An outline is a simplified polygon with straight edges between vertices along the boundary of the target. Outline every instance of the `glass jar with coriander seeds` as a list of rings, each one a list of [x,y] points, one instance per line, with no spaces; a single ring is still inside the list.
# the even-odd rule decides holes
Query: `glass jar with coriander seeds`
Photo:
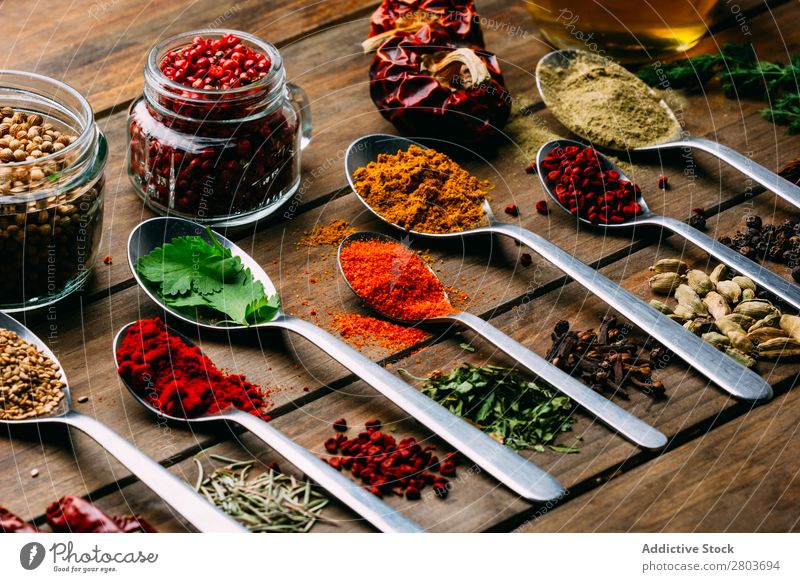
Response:
[[[294,194],[300,184],[300,153],[310,140],[311,124],[308,100],[303,90],[288,82],[280,53],[273,45],[247,33],[220,29],[206,29],[173,36],[156,45],[149,53],[145,64],[143,96],[132,104],[129,111],[129,139],[128,172],[135,189],[149,207],[161,214],[178,215],[208,225],[233,227],[252,223],[273,213]]]
[[[90,275],[99,251],[102,228],[104,171],[108,155],[106,139],[96,124],[90,104],[76,90],[57,80],[29,72],[0,70],[0,251],[2,276],[0,280],[0,310],[10,312],[36,308],[51,304],[79,289]]]

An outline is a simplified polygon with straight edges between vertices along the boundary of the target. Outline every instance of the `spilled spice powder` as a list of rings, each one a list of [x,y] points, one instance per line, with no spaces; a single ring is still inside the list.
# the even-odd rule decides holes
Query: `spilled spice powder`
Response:
[[[429,337],[427,333],[419,329],[395,324],[385,320],[354,314],[336,314],[333,319],[332,324],[339,334],[357,348],[369,347],[376,344],[382,348],[392,351],[400,351],[423,341]]]
[[[341,250],[340,257],[342,270],[348,282],[359,297],[382,313],[397,319],[414,321],[448,314],[454,311],[441,282],[417,254],[397,242],[376,240],[359,240],[351,243]]]
[[[297,244],[298,247],[313,247],[329,245],[332,246],[338,246],[343,239],[356,231],[347,221],[339,219],[334,219],[329,224],[315,226],[311,231],[306,231]]]
[[[412,144],[407,151],[399,151],[396,155],[380,154],[378,159],[357,170],[353,176],[356,190],[372,209],[388,221],[405,229],[429,233],[460,232],[483,224],[487,221],[482,205],[493,185],[489,180],[480,180],[468,172],[448,156],[432,149],[423,149]]]

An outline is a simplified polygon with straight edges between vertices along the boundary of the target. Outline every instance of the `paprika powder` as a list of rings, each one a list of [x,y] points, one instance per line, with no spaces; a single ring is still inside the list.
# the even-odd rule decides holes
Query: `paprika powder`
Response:
[[[170,333],[160,318],[136,321],[128,330],[117,351],[118,373],[158,411],[171,416],[192,418],[221,412],[231,406],[267,420],[269,416],[264,411],[268,407],[267,392],[241,375],[224,373],[196,346],[189,345],[180,337]]]
[[[403,326],[384,320],[356,314],[336,314],[331,322],[340,335],[358,348],[374,343],[383,348],[394,352],[408,348],[429,338],[429,334],[417,328]]]
[[[496,138],[508,119],[511,108],[511,98],[505,87],[498,60],[494,55],[479,47],[466,47],[452,41],[447,31],[440,24],[431,23],[412,33],[397,32],[382,45],[377,51],[370,69],[370,94],[380,113],[402,131],[448,140],[461,144],[478,145]]]
[[[393,318],[408,321],[415,321],[445,315],[454,311],[442,283],[418,255],[398,242],[375,240],[355,240],[340,250],[340,260],[342,271],[349,284],[360,298],[381,313]]]

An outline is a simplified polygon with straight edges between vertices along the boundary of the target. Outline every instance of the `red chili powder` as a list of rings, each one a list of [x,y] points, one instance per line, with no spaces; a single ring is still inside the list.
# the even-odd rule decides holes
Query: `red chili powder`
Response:
[[[249,381],[242,375],[224,373],[196,346],[189,346],[179,337],[168,332],[164,323],[160,318],[136,321],[128,330],[117,352],[119,364],[118,373],[134,387],[136,391],[158,410],[170,416],[190,418],[220,412],[231,406],[268,420],[268,416],[264,412],[268,405],[266,391]]]
[[[419,320],[448,314],[454,311],[446,295],[443,285],[419,256],[399,243],[379,240],[363,240],[353,242],[341,250],[340,256],[343,273],[352,287],[361,298],[381,312],[396,318],[406,320]]]
[[[415,328],[398,325],[385,320],[354,314],[336,314],[333,319],[332,324],[341,336],[345,338],[358,348],[377,343],[380,347],[392,351],[400,351],[427,339],[430,334]]]

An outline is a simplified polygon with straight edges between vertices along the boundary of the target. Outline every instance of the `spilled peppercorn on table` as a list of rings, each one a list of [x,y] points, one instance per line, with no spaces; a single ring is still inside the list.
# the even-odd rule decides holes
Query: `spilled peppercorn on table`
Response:
[[[73,401],[80,412],[95,416],[191,484],[196,480],[195,457],[211,468],[210,454],[290,466],[252,436],[222,425],[200,433],[159,422],[132,400],[118,378],[110,348],[116,331],[132,320],[159,315],[158,309],[135,284],[127,267],[126,244],[131,228],[148,217],[125,172],[127,107],[141,93],[143,60],[150,45],[170,34],[210,25],[249,31],[281,47],[289,77],[308,91],[315,124],[313,141],[304,154],[300,193],[277,217],[237,236],[237,240],[275,280],[287,312],[329,328],[336,312],[367,314],[338,274],[334,247],[298,247],[303,232],[341,218],[359,229],[390,232],[367,212],[346,186],[342,160],[349,142],[367,133],[395,133],[369,100],[367,77],[370,59],[359,49],[377,1],[237,3],[225,10],[216,2],[75,2],[58,15],[39,4],[13,0],[1,6],[3,38],[13,39],[3,67],[35,71],[62,79],[87,95],[110,145],[101,263],[81,296],[23,320],[52,347],[70,377]],[[526,503],[477,468],[461,465],[447,499],[387,497],[389,503],[431,531],[788,531],[800,528],[796,509],[800,500],[797,418],[800,413],[796,364],[760,362],[757,370],[773,384],[776,398],[761,406],[735,401],[674,358],[655,375],[665,385],[669,398],[659,402],[633,390],[621,405],[666,434],[671,444],[659,454],[643,452],[580,411],[570,434],[582,436],[577,454],[523,452],[561,481],[568,491],[562,499],[543,505]],[[216,363],[270,389],[273,424],[321,457],[336,418],[357,426],[376,418],[445,452],[450,449],[307,342],[269,332],[236,339],[201,332],[197,341]],[[554,323],[566,318],[574,329],[596,328],[608,307],[537,257],[529,267],[519,261],[525,250],[499,238],[425,246],[441,279],[467,296],[460,308],[479,315],[541,355],[547,352]],[[96,444],[77,432],[16,430],[0,438],[0,504],[26,519],[42,520],[41,509],[63,495],[88,496],[109,513],[140,513],[162,532],[190,529],[160,500]],[[649,231],[615,235],[587,229],[553,207],[549,216],[535,212],[535,203],[545,197],[536,177],[523,171],[530,161],[510,137],[485,163],[464,163],[477,177],[495,182],[491,203],[496,214],[511,203],[520,210],[514,221],[552,241],[643,298],[650,299],[647,268],[658,259],[680,256],[693,268],[707,269],[708,257],[679,238]],[[742,229],[745,216],[758,213],[766,222],[780,222],[798,212],[707,155],[696,154],[691,165],[679,157],[636,159],[636,177],[654,211],[687,220],[698,207],[706,210],[708,233],[716,237]],[[683,112],[687,129],[748,153],[755,161],[776,170],[800,153],[800,138],[760,117],[761,102],[728,99],[714,86],[703,96],[687,96]],[[529,20],[523,1],[479,0],[487,46],[499,56],[510,94],[528,99],[549,130],[561,131],[535,93],[533,72],[539,58],[550,51]],[[712,34],[690,54],[715,51],[725,42],[752,41],[760,59],[785,61],[800,50],[797,1],[740,1],[751,34],[746,36],[723,2]],[[418,377],[463,363],[513,365],[471,334],[450,332],[398,353],[367,346],[362,351],[394,372],[403,369]],[[369,531],[368,526],[334,503],[312,531]],[[668,177],[672,188],[660,192],[656,185],[661,174]],[[789,268],[768,262],[767,267],[789,278]]]

